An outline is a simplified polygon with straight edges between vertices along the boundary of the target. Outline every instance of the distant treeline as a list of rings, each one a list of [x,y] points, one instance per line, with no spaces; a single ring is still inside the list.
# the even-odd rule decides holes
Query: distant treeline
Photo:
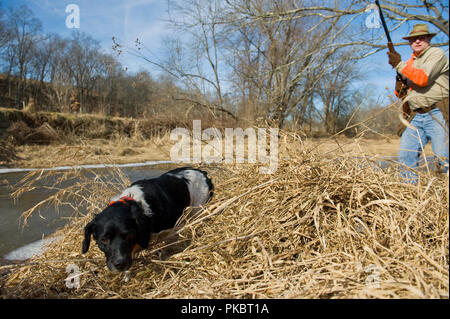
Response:
[[[151,115],[167,113],[167,106],[171,104],[171,112],[177,111],[176,102],[172,98],[174,91],[181,90],[167,77],[161,77],[155,80],[145,71],[130,75],[113,54],[104,53],[101,49],[99,42],[83,32],[73,32],[71,36],[66,38],[54,33],[43,33],[41,23],[26,5],[0,11],[0,106],[20,109],[27,107],[37,110],[67,112],[94,113],[123,116]]]

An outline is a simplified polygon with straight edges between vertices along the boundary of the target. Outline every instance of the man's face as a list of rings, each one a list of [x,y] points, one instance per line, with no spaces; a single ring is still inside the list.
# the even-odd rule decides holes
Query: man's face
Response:
[[[412,38],[409,39],[409,42],[412,49],[415,54],[418,55],[422,52],[428,47],[429,47],[431,38],[429,35],[421,35],[423,36],[419,36]]]

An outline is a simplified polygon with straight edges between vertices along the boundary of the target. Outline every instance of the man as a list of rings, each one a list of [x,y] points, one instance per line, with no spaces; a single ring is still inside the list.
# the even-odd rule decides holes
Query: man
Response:
[[[418,130],[408,127],[402,132],[399,154],[399,161],[405,166],[415,169],[418,165],[421,153],[427,142],[431,141],[433,154],[437,157],[443,173],[447,173],[449,164],[448,135],[449,91],[449,62],[442,48],[430,47],[430,42],[435,33],[429,33],[427,24],[416,24],[410,34],[402,39],[408,40],[413,53],[410,59],[405,62],[401,61],[401,56],[396,52],[388,52],[389,64],[402,75],[405,83],[397,80],[396,87],[396,95],[409,105],[410,113],[410,124]],[[417,183],[417,174],[403,166],[400,173],[407,183]]]

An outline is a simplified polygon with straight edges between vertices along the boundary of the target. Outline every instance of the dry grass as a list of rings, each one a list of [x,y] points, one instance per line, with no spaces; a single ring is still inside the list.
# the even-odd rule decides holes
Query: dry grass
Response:
[[[194,219],[187,219],[184,225],[178,228],[182,240],[190,240],[190,246],[166,260],[160,259],[162,242],[140,253],[131,270],[131,279],[127,282],[123,280],[123,274],[115,274],[107,271],[103,255],[95,245],[86,255],[81,255],[81,245],[84,225],[105,206],[109,198],[130,182],[117,171],[111,171],[118,177],[113,181],[105,181],[99,176],[89,179],[80,177],[79,172],[32,172],[22,183],[17,195],[34,187],[35,182],[48,177],[58,181],[81,178],[70,187],[62,188],[48,202],[58,205],[70,199],[78,203],[74,207],[75,214],[72,223],[56,233],[62,236],[62,240],[54,244],[40,257],[33,258],[28,265],[1,267],[12,272],[0,278],[3,297],[12,298],[271,298],[449,298],[449,193],[448,176],[436,176],[426,171],[422,172],[418,185],[400,184],[395,167],[383,170],[377,168],[370,156],[356,160],[353,153],[342,152],[342,143],[320,151],[318,145],[312,146],[297,136],[282,133],[280,148],[280,160],[277,172],[271,175],[260,175],[258,165],[212,166],[206,167],[215,185],[215,197]],[[76,264],[80,270],[80,287],[76,289],[67,288],[64,281],[68,276],[66,266]],[[87,211],[87,215],[82,214],[80,207]]]
[[[400,138],[391,136],[392,137],[380,138],[376,139],[356,138],[353,139],[341,136],[334,138],[308,139],[305,143],[307,147],[317,147],[316,151],[320,153],[325,153],[332,149],[341,146],[339,150],[342,153],[352,153],[353,155],[382,157],[385,156],[397,156],[398,154],[400,143]],[[427,156],[432,156],[431,144],[429,142],[424,148],[424,154]]]
[[[118,136],[111,139],[80,139],[75,143],[71,143],[43,145],[21,145],[15,147],[16,151],[18,157],[9,161],[9,166],[28,168],[40,168],[104,163],[109,164],[135,163],[149,161],[166,160],[170,159],[170,153],[169,134],[165,134],[160,136],[155,136],[150,139],[146,139],[135,137],[128,137]]]
[[[78,139],[74,142],[44,145],[37,145],[29,144],[10,147],[15,150],[16,157],[9,157],[7,162],[0,162],[7,166],[29,168],[42,168],[58,166],[67,166],[88,164],[111,163],[119,164],[163,160],[170,160],[170,148],[176,141],[170,141],[170,133],[152,136],[149,140],[138,136],[126,137],[118,135],[110,139]],[[337,137],[339,138],[304,139],[303,148],[315,149],[316,153],[324,154],[339,147],[340,152],[348,155],[380,157],[387,156],[397,156],[400,142],[399,138],[374,139]],[[427,144],[424,149],[426,156],[432,156],[431,145]],[[280,147],[293,147],[285,141],[281,140]]]
[[[108,118],[92,115],[76,115],[70,114],[41,112],[33,113],[0,108],[0,116],[5,123],[11,123],[6,131],[4,146],[14,150],[15,156],[7,152],[0,157],[0,164],[12,167],[37,168],[43,168],[55,166],[66,166],[86,164],[143,162],[170,159],[170,148],[175,142],[170,139],[170,134],[173,128],[178,127],[192,128],[193,122],[186,119],[184,122],[176,122],[171,118],[156,117],[149,119],[136,120],[124,118]],[[360,131],[357,138],[348,138],[341,136],[329,138],[317,138],[305,139],[302,148],[315,148],[317,153],[323,154],[339,145],[341,153],[351,153],[356,156],[397,156],[400,140],[396,137],[379,134],[374,135],[379,139],[369,139],[362,136],[367,136],[366,131]],[[223,127],[233,127],[238,124],[205,119],[201,123],[202,128],[215,127],[223,131]],[[431,148],[428,144],[424,149],[427,155],[431,155]]]

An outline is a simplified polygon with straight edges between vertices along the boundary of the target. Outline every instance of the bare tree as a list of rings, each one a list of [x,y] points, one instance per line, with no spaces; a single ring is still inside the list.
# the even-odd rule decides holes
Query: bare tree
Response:
[[[340,38],[331,45],[337,47],[360,46],[365,48],[366,52],[354,58],[362,58],[386,48],[386,42],[384,33],[382,29],[371,29],[371,35],[365,23],[367,9],[376,10],[372,1],[361,0],[341,1],[322,0],[300,1],[292,1],[292,7],[283,11],[267,10],[256,12],[249,6],[236,5],[236,1],[231,1],[235,9],[248,18],[248,23],[254,23],[263,19],[268,19],[280,21],[285,21],[292,18],[299,19],[306,17],[316,17],[324,21],[332,21],[337,19],[342,22],[342,27],[336,30],[337,35],[347,29],[348,36]],[[398,1],[380,0],[381,6],[387,20],[389,29],[393,32],[402,26],[411,22],[428,22],[438,29],[439,33],[437,38],[441,40],[433,45],[437,46],[448,46],[449,28],[448,18],[449,14],[448,1],[438,0],[402,0]],[[407,41],[394,43],[395,46],[408,45]]]
[[[339,63],[334,65],[333,69],[321,76],[318,88],[316,92],[322,103],[323,107],[323,120],[327,133],[333,134],[339,131],[343,128],[339,122],[340,119],[345,118],[349,111],[352,111],[357,105],[353,100],[354,91],[351,88],[352,83],[355,83],[361,76],[358,69],[354,67],[354,61],[350,59],[345,59],[335,55],[332,59],[339,60]]]
[[[9,40],[10,35],[9,32],[9,31],[4,20],[4,12],[1,7],[1,2],[0,4],[0,53],[1,55],[2,51]]]
[[[68,100],[73,83],[70,71],[67,66],[70,59],[70,53],[68,49],[69,45],[69,41],[56,35],[48,36],[48,48],[44,49],[49,51],[43,55],[49,58],[48,67],[41,66],[38,60],[36,61],[37,69],[41,70],[44,79],[48,79],[48,85],[43,85],[42,90],[43,94],[48,102],[49,102],[47,107],[57,111],[69,111]]]
[[[8,70],[8,79],[12,72],[14,72],[18,79],[16,99],[16,107],[23,103],[23,94],[26,84],[26,78],[30,70],[30,66],[33,56],[33,49],[36,44],[38,34],[42,28],[40,21],[34,17],[33,13],[26,5],[22,5],[16,8],[11,7],[7,15],[8,16],[7,23],[10,30],[11,37],[8,46],[7,52],[9,65]]]
[[[311,118],[311,111],[315,111],[313,99],[316,93],[323,103],[322,117],[329,132],[335,131],[340,117],[345,118],[342,113],[348,103],[351,82],[358,79],[358,61],[387,47],[382,29],[369,33],[364,21],[371,3],[364,1],[274,1],[266,0],[251,1],[227,0],[228,11],[227,23],[235,26],[242,36],[232,36],[235,51],[230,56],[239,62],[234,64],[235,75],[240,77],[240,83],[236,83],[236,88],[248,96],[256,96],[259,101],[254,103],[246,101],[248,105],[266,105],[266,116],[282,126],[284,119],[292,118],[297,122],[304,122],[305,116]],[[437,46],[448,46],[448,5],[443,1],[417,1],[382,1],[382,6],[386,14],[390,29],[394,31],[410,21],[423,21],[430,22],[440,30],[440,39],[445,38]],[[395,45],[407,45],[406,40]]]
[[[122,43],[113,37],[114,47],[120,54],[124,49],[130,54],[138,56],[155,65],[172,77],[183,90],[179,90],[174,99],[185,103],[187,110],[192,106],[201,107],[208,111],[214,116],[224,114],[236,119],[235,115],[226,103],[226,91],[224,83],[228,75],[224,69],[224,53],[221,47],[223,42],[223,32],[222,19],[224,6],[221,1],[195,0],[179,2],[168,2],[169,10],[171,14],[168,25],[174,29],[174,36],[165,40],[166,45],[164,57],[155,56],[138,38],[133,46]]]
[[[75,87],[77,91],[79,101],[81,106],[80,108],[80,112],[89,112],[87,101],[87,97],[91,92],[95,84],[95,80],[101,72],[102,58],[100,52],[100,46],[98,42],[86,34],[81,32],[74,32],[68,46],[68,50],[70,53],[70,59],[64,59],[65,67],[73,79]]]
[[[294,14],[285,16],[285,12],[290,12],[296,8],[296,3],[289,1],[226,1],[230,6],[228,20],[234,34],[229,37],[230,41],[228,48],[232,52],[230,62],[237,78],[236,87],[244,96],[248,96],[250,100],[243,98],[243,108],[254,105],[258,106],[257,114],[262,115],[281,128],[289,117],[301,126],[311,114],[312,99],[319,86],[321,78],[330,72],[345,59],[343,55],[338,53],[344,49],[334,45],[338,37],[346,35],[346,25],[340,22],[337,17],[328,19],[316,16]],[[351,51],[356,54],[357,47]]]
[[[430,23],[446,36],[445,40],[439,44],[441,46],[448,45],[449,29],[449,22],[448,18],[449,10],[449,6],[448,1],[440,1],[436,0],[432,1],[428,0],[402,1],[391,1],[385,0],[382,6],[388,17],[392,22],[394,28],[403,23],[410,21],[418,21]]]
[[[237,113],[263,117],[280,127],[300,107],[304,108],[296,114],[307,115],[308,102],[321,76],[332,69],[339,61],[328,59],[342,48],[333,44],[346,25],[341,24],[338,17],[327,19],[312,16],[286,16],[284,12],[289,12],[296,8],[295,3],[289,0],[277,1],[214,1],[192,0],[179,5],[169,2],[171,18],[168,23],[183,36],[169,40],[166,58],[162,59],[155,56],[137,39],[134,48],[128,47],[128,52],[141,57],[159,67],[181,83],[185,89],[178,99],[197,105],[206,107],[214,113],[219,111],[237,118]],[[121,52],[125,47],[115,41],[115,47]]]
[[[99,66],[99,75],[95,82],[94,92],[100,98],[96,106],[99,112],[106,115],[110,115],[116,112],[120,111],[121,107],[119,106],[120,102],[123,97],[120,93],[123,86],[123,81],[125,77],[124,71],[122,65],[112,56],[108,54],[102,54],[101,59],[102,62]]]

